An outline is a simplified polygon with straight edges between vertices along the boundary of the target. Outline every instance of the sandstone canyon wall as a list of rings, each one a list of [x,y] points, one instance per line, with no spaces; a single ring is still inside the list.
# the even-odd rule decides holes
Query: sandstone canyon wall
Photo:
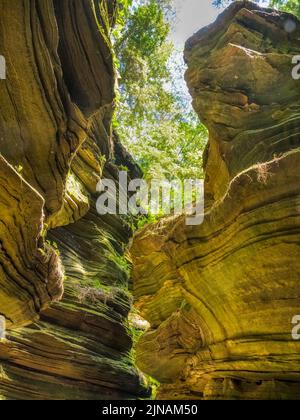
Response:
[[[110,28],[114,14],[114,1],[66,0],[1,0],[0,29],[0,50],[7,63],[7,80],[0,80],[0,206],[0,315],[6,319],[8,339],[0,341],[0,399],[119,399],[145,397],[149,392],[143,375],[135,368],[132,353],[132,336],[127,318],[131,307],[132,299],[127,289],[129,264],[125,252],[132,233],[129,220],[115,216],[99,217],[95,208],[97,182],[103,177],[114,179],[118,176],[117,163],[130,166],[132,176],[140,175],[138,167],[127,161],[127,155],[112,134],[111,121],[114,104],[116,76],[110,39]]]
[[[140,340],[137,347],[137,361],[140,368],[162,383],[158,398],[233,399],[271,399],[300,398],[300,342],[293,340],[291,334],[293,316],[300,313],[300,148],[300,82],[292,78],[292,57],[300,54],[300,22],[291,15],[260,8],[252,3],[245,1],[232,4],[215,23],[194,35],[186,44],[185,57],[188,67],[186,78],[193,100],[193,106],[210,131],[209,143],[205,154],[205,171],[206,207],[204,223],[198,227],[185,225],[185,216],[162,220],[157,224],[146,227],[135,236],[132,251],[134,265],[133,280],[136,305],[152,326]]]
[[[299,173],[300,83],[291,77],[292,57],[300,54],[300,23],[290,15],[260,8],[245,0],[232,6],[212,25],[196,34],[187,42],[185,56],[188,67],[186,77],[196,111],[209,130],[210,137],[205,156],[206,213],[202,226],[186,227],[184,216],[166,219],[145,228],[135,236],[131,249],[133,261],[133,288],[136,306],[151,326],[138,343],[136,353],[139,368],[162,383],[157,398],[192,399],[300,398],[300,343],[291,338],[292,317],[300,312],[300,177]],[[96,185],[101,178],[118,179],[118,166],[128,166],[131,177],[141,177],[140,171],[112,133],[111,122],[114,107],[116,78],[110,37],[115,1],[65,0],[1,0],[0,29],[0,52],[7,61],[7,79],[0,82],[0,316],[6,317],[7,340],[0,340],[0,399],[135,399],[149,396],[149,389],[143,374],[136,368],[132,349],[133,339],[128,317],[132,302],[128,287],[130,259],[126,251],[132,234],[131,220],[117,216],[100,217],[96,211]],[[286,32],[286,21],[296,24],[293,32]]]

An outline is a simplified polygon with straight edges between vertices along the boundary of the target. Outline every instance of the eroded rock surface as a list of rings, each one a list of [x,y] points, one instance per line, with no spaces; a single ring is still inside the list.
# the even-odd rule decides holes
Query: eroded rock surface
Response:
[[[233,4],[215,23],[196,34],[186,43],[185,55],[188,66],[186,77],[196,111],[209,128],[210,137],[206,155],[206,211],[203,225],[196,227],[186,226],[184,217],[163,220],[156,225],[151,225],[136,235],[132,248],[134,267],[134,292],[137,306],[143,315],[151,324],[150,330],[140,339],[137,349],[138,366],[162,383],[158,398],[229,399],[269,399],[300,398],[300,343],[291,339],[292,319],[300,310],[300,177],[299,173],[300,155],[300,83],[292,78],[292,57],[300,53],[300,22],[291,15],[257,7],[252,3],[245,1]],[[291,34],[285,30],[286,21],[296,22],[296,29]]]
[[[40,194],[26,182],[22,176],[0,155],[0,201],[1,205],[0,220],[0,293],[0,314],[6,318],[7,326],[27,324],[49,301],[61,297],[62,283],[63,278],[60,261],[53,249],[45,244],[42,236],[44,216],[43,212],[44,206],[44,200]]]
[[[112,55],[107,44],[107,27],[99,30],[91,2],[85,0],[80,2],[68,1],[53,1],[5,0],[1,2],[0,31],[0,44],[1,54],[6,58],[7,72],[7,80],[0,82],[1,112],[0,119],[1,141],[1,154],[45,201],[40,207],[39,224],[43,222],[52,226],[68,223],[67,218],[54,218],[71,201],[74,207],[79,207],[80,203],[74,202],[66,190],[66,184],[72,161],[83,143],[87,138],[94,119],[102,121],[105,110],[113,104],[115,80]],[[28,322],[42,305],[34,305],[35,295],[27,293],[27,305],[32,307],[30,316],[14,311],[16,316]],[[17,326],[20,321],[8,312],[3,314]],[[26,283],[21,292],[20,304],[24,307]],[[36,246],[35,253],[44,245],[39,243],[35,234]],[[37,223],[29,219],[22,224]],[[16,293],[11,293],[13,298],[17,304]],[[6,278],[2,273],[1,285]],[[31,283],[38,282],[33,277]],[[26,264],[33,265],[30,259]],[[33,208],[33,220],[36,212]],[[11,280],[11,286],[17,280]],[[74,208],[70,213],[77,213]],[[9,294],[8,286],[5,293]],[[48,301],[52,300],[50,295]]]
[[[118,175],[117,163],[126,165],[128,157],[120,144],[112,135],[111,122],[115,92],[116,75],[109,38],[110,29],[107,25],[113,21],[115,2],[80,0],[2,0],[0,19],[0,50],[7,63],[7,80],[0,82],[1,114],[0,119],[0,313],[7,321],[7,339],[0,342],[0,399],[112,399],[135,398],[149,395],[144,376],[135,368],[132,353],[132,335],[127,317],[133,303],[128,290],[128,273],[130,265],[124,253],[132,233],[129,220],[115,216],[100,217],[96,212],[95,203],[97,198],[96,187],[102,177],[116,179]],[[130,159],[130,176],[140,171]]]

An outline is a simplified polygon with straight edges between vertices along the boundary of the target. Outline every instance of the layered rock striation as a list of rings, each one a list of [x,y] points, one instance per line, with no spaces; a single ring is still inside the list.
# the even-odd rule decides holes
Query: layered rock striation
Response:
[[[209,141],[205,155],[205,186],[206,210],[203,224],[199,226],[186,226],[184,216],[164,220],[145,228],[135,236],[131,251],[134,264],[133,280],[136,305],[152,326],[139,341],[137,348],[137,361],[140,368],[161,382],[158,398],[233,399],[300,399],[300,343],[292,338],[292,320],[300,311],[300,177],[298,168],[300,163],[300,83],[292,77],[292,57],[300,54],[300,22],[292,15],[262,8],[247,1],[233,3],[213,24],[197,33],[186,43],[185,56],[188,67],[186,78],[193,100],[193,106],[210,131]]]
[[[114,216],[99,216],[96,210],[97,184],[104,177],[114,180],[118,178],[118,164],[129,167],[129,175],[141,174],[112,132],[111,121],[114,105],[116,77],[110,40],[110,26],[113,22],[115,2],[82,0],[3,0],[1,4],[0,27],[0,50],[7,62],[7,79],[0,82],[1,113],[0,118],[0,315],[5,318],[7,327],[6,340],[0,340],[0,399],[119,399],[144,397],[149,395],[144,376],[135,368],[132,352],[133,339],[128,317],[132,302],[128,289],[130,262],[125,252],[132,232],[129,218]]]

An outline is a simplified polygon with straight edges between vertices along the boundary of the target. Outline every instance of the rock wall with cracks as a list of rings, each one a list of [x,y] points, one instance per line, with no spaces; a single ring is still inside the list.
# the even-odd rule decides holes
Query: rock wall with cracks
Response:
[[[132,338],[127,318],[132,302],[127,290],[129,261],[125,251],[132,233],[129,221],[117,216],[100,217],[95,210],[96,186],[101,177],[115,179],[118,175],[117,164],[129,166],[131,176],[142,176],[111,131],[111,120],[115,96],[116,73],[114,67],[109,35],[114,13],[114,1],[66,0],[1,0],[0,29],[0,50],[7,62],[7,79],[0,82],[0,206],[0,313],[6,320],[8,330],[6,340],[0,340],[0,399],[120,399],[146,397],[149,392],[143,375],[135,368],[131,352]]]
[[[133,282],[136,305],[152,326],[140,340],[137,347],[137,361],[140,368],[161,382],[158,398],[233,399],[300,399],[300,342],[292,340],[292,318],[300,312],[300,142],[300,83],[292,78],[292,57],[300,54],[300,23],[294,16],[259,7],[251,2],[234,2],[213,24],[197,33],[186,42],[185,57],[188,67],[186,78],[193,100],[193,106],[210,131],[209,143],[205,154],[205,169],[206,207],[204,223],[197,227],[186,226],[184,216],[164,220],[145,228],[135,236],[131,251],[134,264]],[[287,27],[295,27],[292,32],[285,31]]]

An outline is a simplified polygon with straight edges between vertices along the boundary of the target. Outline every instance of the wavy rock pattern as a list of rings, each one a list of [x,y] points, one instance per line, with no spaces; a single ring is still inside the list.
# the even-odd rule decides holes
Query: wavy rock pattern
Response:
[[[209,128],[210,138],[206,153],[206,209],[204,223],[197,227],[186,226],[184,217],[164,220],[143,230],[135,236],[132,248],[134,267],[133,281],[136,304],[145,318],[151,323],[151,327],[138,343],[137,354],[139,367],[162,383],[158,398],[233,399],[271,399],[300,398],[300,343],[291,339],[292,319],[300,310],[300,177],[298,168],[300,163],[300,83],[292,78],[292,57],[300,53],[300,23],[291,15],[260,8],[252,3],[245,1],[235,3],[224,12],[215,23],[197,33],[187,42],[185,55],[188,66],[186,77],[196,111]],[[285,23],[291,20],[295,22],[296,29],[291,34],[285,31]]]
[[[112,56],[107,43],[107,35],[104,28],[100,32],[90,2],[86,0],[80,2],[68,1],[52,1],[6,0],[2,2],[0,48],[7,61],[7,80],[0,83],[1,111],[0,120],[1,142],[1,154],[44,199],[40,209],[39,219],[45,214],[45,223],[52,226],[68,223],[67,217],[56,217],[66,207],[66,213],[76,214],[78,204],[68,194],[65,187],[72,162],[79,148],[87,138],[95,118],[101,120],[114,100],[114,87],[115,81]],[[26,322],[43,306],[38,303],[34,304],[35,297],[24,291],[30,287],[25,284],[20,291],[20,304],[32,307],[30,316],[26,317],[20,308],[21,313],[14,315]],[[19,325],[18,319],[14,319],[10,313],[3,313],[14,324]],[[35,253],[42,247],[37,243]],[[16,293],[11,293],[16,304]],[[68,210],[71,202],[75,208]],[[43,294],[48,294],[46,289]],[[50,295],[48,301],[52,300]]]
[[[139,169],[129,158],[117,139],[112,135],[111,124],[116,78],[109,38],[109,23],[112,19],[114,2],[99,1],[81,0],[3,0],[1,4],[0,27],[0,50],[7,60],[7,80],[0,83],[1,112],[0,117],[0,246],[0,314],[7,319],[7,340],[0,341],[0,399],[112,399],[135,398],[149,395],[145,379],[133,365],[131,327],[128,321],[132,300],[128,292],[128,271],[130,264],[124,254],[132,232],[128,220],[114,216],[100,217],[95,208],[97,182],[103,177],[114,179],[119,175],[115,162],[130,167],[129,175],[140,175]]]
[[[25,324],[51,300],[61,297],[62,280],[61,267],[59,259],[53,250],[43,242],[42,233],[44,200],[41,195],[26,182],[0,154],[0,200],[1,204],[0,223],[0,309],[0,314],[6,317],[8,327],[16,323],[21,325]]]

